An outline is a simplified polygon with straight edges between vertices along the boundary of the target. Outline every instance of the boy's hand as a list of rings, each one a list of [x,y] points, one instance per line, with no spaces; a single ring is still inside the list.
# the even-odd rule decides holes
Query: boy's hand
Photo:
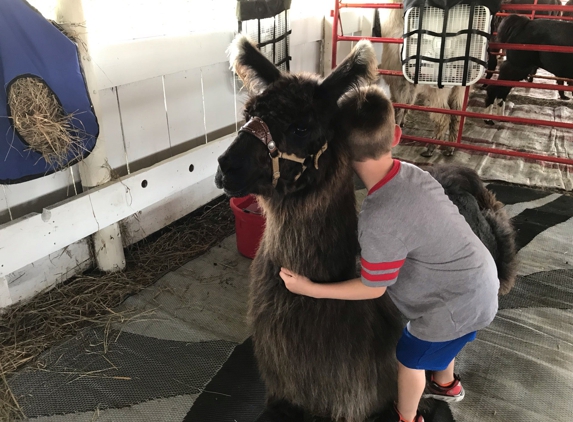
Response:
[[[301,295],[314,297],[312,295],[315,284],[308,278],[295,273],[285,268],[281,268],[279,275],[284,282],[286,287],[290,292]]]

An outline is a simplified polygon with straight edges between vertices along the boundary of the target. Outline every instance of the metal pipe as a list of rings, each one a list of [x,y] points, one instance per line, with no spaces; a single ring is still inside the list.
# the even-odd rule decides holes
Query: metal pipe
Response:
[[[517,87],[530,88],[550,90],[563,91],[568,91],[573,92],[573,86],[561,86],[537,83],[521,82],[517,81],[503,80],[485,79],[481,79],[476,82],[476,84],[482,83],[483,84],[503,86]],[[378,69],[378,73],[383,75],[394,76],[403,76],[403,72],[399,71],[382,69]],[[568,81],[568,79],[562,78],[556,78],[556,80],[561,80]]]
[[[363,3],[359,4],[349,3],[340,3],[340,8],[373,8],[398,9],[403,8],[403,4],[401,3]]]
[[[398,108],[436,113],[452,115],[456,115],[487,120],[495,120],[512,123],[521,123],[533,125],[538,125],[552,127],[556,127],[568,129],[573,129],[573,123],[552,121],[515,117],[504,116],[482,113],[478,113],[459,110],[444,109],[398,103],[393,103],[394,107]]]
[[[557,5],[535,4],[502,4],[500,10],[503,11],[507,10],[526,11],[526,12],[533,11],[555,11],[553,12],[566,11],[573,12],[573,6]],[[403,3],[363,3],[359,4],[349,3],[339,3],[339,8],[359,8],[382,9],[398,9],[403,8]],[[542,17],[546,19],[546,16]],[[497,17],[499,14],[496,14]]]
[[[530,44],[497,43],[496,41],[488,44],[492,48],[499,49],[514,50],[537,51],[555,52],[564,53],[573,53],[573,47],[569,46],[544,45]],[[403,44],[403,38],[391,38],[373,37],[351,36],[337,36],[337,41],[348,41],[357,42],[364,39],[372,42],[373,43],[380,43]]]
[[[489,44],[489,48],[499,49],[514,50],[537,51],[550,52],[569,53],[573,53],[573,47],[569,46],[546,45],[528,44],[524,44],[502,43],[493,42]]]
[[[460,119],[457,136],[456,143],[461,143],[462,136],[464,124],[465,122],[465,116],[461,116]],[[466,111],[469,98],[470,86],[466,86],[464,97],[462,105],[462,110]]]
[[[545,15],[540,15],[538,14],[535,19],[549,19],[558,20],[569,21],[573,21],[573,17],[567,16]],[[517,13],[505,13],[501,12],[503,13],[498,13],[494,16],[499,17],[503,17],[510,16]],[[521,14],[517,15],[529,17],[529,15]],[[570,11],[573,12],[573,10]]]
[[[339,15],[339,7],[340,3],[339,0],[335,0],[335,7],[333,12],[332,35],[332,43],[333,47],[332,52],[332,68],[335,68],[337,64],[337,46],[339,39],[338,33]]]
[[[356,42],[364,39],[372,42],[373,43],[387,43],[402,44],[403,40],[402,38],[391,38],[373,37],[351,36],[337,36],[337,41],[351,41]]]
[[[573,159],[570,159],[543,155],[525,152],[520,152],[511,150],[488,147],[482,147],[473,145],[453,143],[454,142],[441,141],[427,138],[408,135],[402,135],[401,139],[423,143],[428,143],[463,149],[503,155],[512,156],[557,163],[570,165],[573,164]]]
[[[573,11],[573,6],[554,5],[540,4],[535,5],[533,4],[502,4],[500,10],[504,11],[507,10],[511,10],[524,11],[528,12],[532,10],[535,11],[552,11],[556,12],[561,11]]]

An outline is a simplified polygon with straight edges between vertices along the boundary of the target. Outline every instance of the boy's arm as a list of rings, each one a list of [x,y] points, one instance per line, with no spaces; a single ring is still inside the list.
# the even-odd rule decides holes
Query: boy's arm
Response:
[[[306,277],[294,273],[282,267],[279,276],[284,280],[286,288],[293,293],[320,299],[362,300],[380,298],[385,292],[387,287],[370,287],[365,285],[360,278],[357,278],[337,283],[315,283]]]

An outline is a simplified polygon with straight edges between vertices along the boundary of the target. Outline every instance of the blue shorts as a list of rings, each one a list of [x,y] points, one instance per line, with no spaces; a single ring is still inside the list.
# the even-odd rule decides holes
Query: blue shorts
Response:
[[[415,337],[408,332],[405,327],[396,349],[396,356],[399,362],[408,368],[436,371],[444,370],[458,354],[468,342],[473,341],[476,337],[476,331],[472,332],[454,340],[442,342],[431,342],[422,340]]]

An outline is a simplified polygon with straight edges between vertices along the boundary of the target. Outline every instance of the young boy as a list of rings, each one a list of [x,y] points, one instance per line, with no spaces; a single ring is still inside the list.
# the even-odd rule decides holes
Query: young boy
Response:
[[[341,105],[352,152],[353,168],[368,190],[359,217],[359,237],[362,269],[360,278],[329,284],[317,284],[282,267],[280,275],[290,292],[317,298],[361,300],[378,298],[387,292],[397,307],[409,321],[397,346],[398,374],[398,399],[395,408],[395,422],[424,422],[417,408],[423,393],[427,387],[426,396],[450,402],[461,401],[465,395],[458,376],[454,372],[455,357],[467,343],[475,338],[476,331],[489,325],[497,312],[499,282],[493,258],[445,193],[441,185],[426,172],[417,167],[392,158],[391,149],[399,143],[402,131],[395,123],[392,104],[378,87],[370,87],[348,95]],[[426,385],[425,370],[432,372],[431,381]]]

